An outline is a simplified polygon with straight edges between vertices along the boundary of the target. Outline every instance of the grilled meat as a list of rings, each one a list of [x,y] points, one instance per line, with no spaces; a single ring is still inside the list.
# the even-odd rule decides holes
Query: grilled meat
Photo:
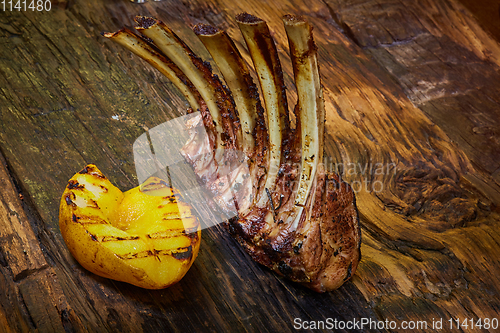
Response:
[[[236,17],[253,62],[263,97],[263,105],[246,64],[232,40],[225,32],[208,25],[197,25],[194,30],[211,54],[226,82],[225,87],[216,75],[212,74],[210,66],[202,60],[162,22],[148,17],[137,17],[138,29],[147,39],[124,29],[112,34],[105,35],[130,49],[169,76],[186,97],[194,110],[199,110],[201,116],[192,120],[188,126],[192,136],[181,151],[200,179],[210,191],[222,210],[236,212],[237,216],[226,222],[227,230],[244,248],[254,260],[268,267],[279,274],[319,292],[336,289],[353,275],[359,262],[361,237],[354,192],[337,174],[326,172],[322,164],[325,111],[312,27],[301,17],[286,15],[283,20],[289,43],[299,103],[294,108],[296,123],[295,128],[291,127],[284,82],[279,58],[267,24],[257,17],[244,13]]]

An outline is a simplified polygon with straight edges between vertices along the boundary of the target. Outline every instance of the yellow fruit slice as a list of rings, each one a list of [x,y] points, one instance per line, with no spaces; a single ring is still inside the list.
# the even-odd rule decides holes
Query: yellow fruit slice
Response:
[[[59,217],[59,225],[64,240],[75,259],[86,269],[98,275],[149,289],[160,289],[165,288],[179,281],[187,272],[196,258],[200,246],[201,232],[199,220],[193,215],[191,206],[183,201],[179,191],[171,187],[159,178],[151,177],[143,184],[124,193],[110,182],[95,165],[90,164],[70,179],[61,199]]]

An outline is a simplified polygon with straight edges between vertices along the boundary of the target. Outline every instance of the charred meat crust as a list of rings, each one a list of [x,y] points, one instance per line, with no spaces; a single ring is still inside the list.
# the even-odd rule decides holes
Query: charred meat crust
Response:
[[[211,25],[205,24],[197,24],[193,29],[194,33],[198,35],[213,35],[219,32],[219,30],[215,27]]]
[[[263,22],[263,20],[255,16],[248,13],[241,13],[237,15],[236,16],[236,21],[238,21],[240,23],[247,23],[251,24]]]
[[[338,279],[342,282],[348,280],[356,269],[361,256],[360,249],[360,229],[355,227],[358,223],[358,214],[355,204],[355,198],[352,188],[335,174],[330,173],[324,175],[318,183],[316,193],[320,198],[315,200],[315,204],[310,218],[316,221],[306,228],[304,220],[296,232],[286,233],[271,237],[262,231],[265,226],[263,220],[266,213],[262,210],[254,212],[252,220],[232,218],[225,225],[227,230],[250,255],[253,260],[273,270],[291,280],[301,283],[314,290],[321,292],[328,290],[328,281],[332,276],[332,270],[328,268],[335,265],[335,271],[341,274]]]

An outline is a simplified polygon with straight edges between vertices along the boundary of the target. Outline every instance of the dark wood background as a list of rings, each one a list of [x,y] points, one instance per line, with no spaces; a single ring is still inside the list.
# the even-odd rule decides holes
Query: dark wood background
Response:
[[[0,12],[0,312],[0,332],[183,331],[229,331],[272,332],[293,330],[294,318],[317,321],[331,318],[341,320],[424,320],[431,324],[433,320],[499,318],[500,310],[500,45],[494,37],[500,30],[491,20],[480,23],[467,7],[454,0],[396,1],[386,0],[313,0],[271,1],[243,0],[167,1],[136,4],[124,0],[52,2],[51,12]],[[137,186],[131,144],[146,130],[185,113],[186,105],[174,87],[160,74],[132,54],[102,37],[99,33],[133,25],[134,15],[152,15],[164,21],[204,59],[211,59],[189,28],[198,23],[210,23],[227,30],[248,59],[233,16],[245,10],[268,21],[283,63],[290,105],[295,103],[293,79],[281,17],[288,13],[303,15],[312,22],[318,46],[327,113],[326,162],[330,170],[343,169],[343,177],[355,187],[363,231],[362,261],[354,278],[338,290],[320,295],[285,280],[250,260],[220,226],[204,230],[200,253],[192,268],[181,282],[165,290],[149,291],[99,277],[84,270],[69,254],[58,229],[58,203],[67,180],[88,163],[94,163],[122,190]],[[478,16],[499,18],[495,3],[490,3],[491,11],[468,5]],[[478,332],[469,326],[464,332]]]

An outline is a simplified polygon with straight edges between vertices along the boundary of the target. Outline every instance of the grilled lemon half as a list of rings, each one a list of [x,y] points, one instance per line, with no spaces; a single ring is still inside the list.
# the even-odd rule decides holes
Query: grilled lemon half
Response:
[[[201,237],[200,221],[192,214],[192,207],[183,201],[179,191],[169,186],[164,180],[154,177],[149,178],[145,183],[124,193],[110,182],[95,165],[90,164],[70,179],[61,199],[59,217],[59,226],[65,242],[71,253],[84,268],[100,276],[129,283],[146,289],[160,289],[165,288],[181,280],[193,263],[198,253]]]

